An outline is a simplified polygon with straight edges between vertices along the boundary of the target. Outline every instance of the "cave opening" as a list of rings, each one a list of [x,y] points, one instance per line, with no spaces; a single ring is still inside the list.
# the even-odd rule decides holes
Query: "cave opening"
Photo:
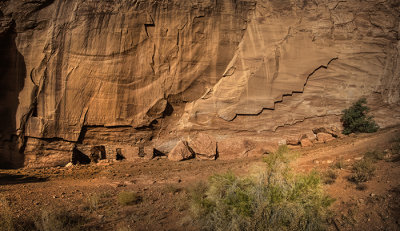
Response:
[[[126,159],[125,158],[123,154],[122,153],[122,149],[120,148],[116,148],[116,160],[120,160],[118,161],[122,160]]]

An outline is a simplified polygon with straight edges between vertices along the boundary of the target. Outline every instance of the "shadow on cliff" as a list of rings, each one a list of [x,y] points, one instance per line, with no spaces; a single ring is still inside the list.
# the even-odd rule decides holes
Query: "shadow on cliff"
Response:
[[[17,129],[16,124],[16,115],[19,103],[19,94],[23,88],[26,75],[26,67],[24,58],[17,48],[15,40],[17,35],[14,21],[10,21],[9,25],[4,31],[0,31],[0,168],[9,168],[22,167],[23,163],[23,154],[19,152],[17,143],[18,139],[16,132]],[[1,18],[1,11],[0,13],[0,20]]]

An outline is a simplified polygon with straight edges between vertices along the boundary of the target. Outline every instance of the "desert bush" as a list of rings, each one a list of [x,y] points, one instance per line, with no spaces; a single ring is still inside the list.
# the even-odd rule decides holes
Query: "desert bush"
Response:
[[[367,189],[367,185],[363,183],[360,183],[356,185],[356,189],[362,191],[363,191]]]
[[[392,154],[396,155],[400,155],[400,138],[396,138],[398,139],[393,140],[393,144],[392,144],[390,149],[392,153]]]
[[[85,219],[81,216],[73,212],[68,211],[64,208],[50,208],[42,211],[40,218],[35,221],[35,225],[37,230],[42,231],[73,231],[84,230],[83,226],[85,223]]]
[[[134,192],[123,191],[119,193],[117,199],[119,204],[124,205],[131,205],[139,203],[141,200],[141,198]]]
[[[87,204],[88,208],[91,212],[95,211],[99,208],[100,202],[100,196],[98,194],[94,194],[90,196],[87,199]]]
[[[353,182],[358,184],[370,180],[374,174],[375,168],[373,165],[372,161],[369,159],[364,158],[364,159],[358,161],[353,164],[352,173],[349,178],[349,180]]]
[[[333,184],[336,180],[338,175],[337,172],[331,169],[329,169],[322,175],[323,177],[323,182],[326,184]]]
[[[268,167],[262,173],[249,177],[238,177],[231,172],[213,175],[206,184],[200,184],[191,191],[191,210],[193,218],[206,230],[324,230],[329,213],[328,208],[333,200],[324,194],[319,176],[315,171],[305,175],[294,175],[289,167],[287,155],[290,151],[284,146],[264,159]]]
[[[164,189],[165,192],[168,193],[176,194],[182,191],[182,188],[177,185],[173,184],[167,184]]]
[[[383,152],[375,151],[369,151],[364,154],[364,158],[369,159],[375,162],[375,161],[382,160],[385,158],[385,154]]]
[[[338,160],[333,164],[330,166],[332,169],[342,169],[346,168],[346,165],[343,159],[340,159]]]
[[[374,121],[372,116],[367,116],[368,111],[369,113],[369,108],[365,105],[367,102],[365,98],[361,98],[361,99],[354,103],[350,108],[343,110],[343,115],[341,119],[344,128],[343,133],[347,135],[351,133],[370,133],[375,132],[380,128]]]
[[[12,213],[11,209],[9,206],[8,202],[4,197],[0,197],[0,231],[11,231],[15,230],[14,225]]]

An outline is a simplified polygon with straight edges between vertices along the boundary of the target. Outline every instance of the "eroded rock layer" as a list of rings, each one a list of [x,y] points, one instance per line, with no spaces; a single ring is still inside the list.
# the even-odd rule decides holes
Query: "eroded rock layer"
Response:
[[[379,124],[383,127],[400,123],[400,96],[399,25],[400,2],[393,0],[382,1],[272,0],[205,0],[191,1],[169,0],[129,0],[113,1],[9,0],[0,2],[0,116],[1,120],[0,155],[2,163],[33,166],[60,165],[70,162],[72,157],[98,155],[92,150],[100,150],[112,158],[166,154],[182,139],[190,140],[199,133],[215,138],[217,153],[219,141],[226,148],[239,136],[241,140],[235,146],[240,157],[256,152],[268,152],[259,147],[277,144],[283,140],[309,133],[316,127],[340,126],[339,120],[342,110],[361,97],[366,97]]]

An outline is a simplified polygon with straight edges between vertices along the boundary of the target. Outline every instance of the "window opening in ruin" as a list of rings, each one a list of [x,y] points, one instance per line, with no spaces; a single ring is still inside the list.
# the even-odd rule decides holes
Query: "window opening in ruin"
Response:
[[[125,159],[125,158],[122,153],[122,149],[121,148],[117,148],[116,151],[116,160],[121,160]]]
[[[100,160],[105,159],[106,159],[106,155],[105,146],[95,146],[91,149],[90,153],[90,156],[89,156],[91,160],[92,161],[96,163]]]

